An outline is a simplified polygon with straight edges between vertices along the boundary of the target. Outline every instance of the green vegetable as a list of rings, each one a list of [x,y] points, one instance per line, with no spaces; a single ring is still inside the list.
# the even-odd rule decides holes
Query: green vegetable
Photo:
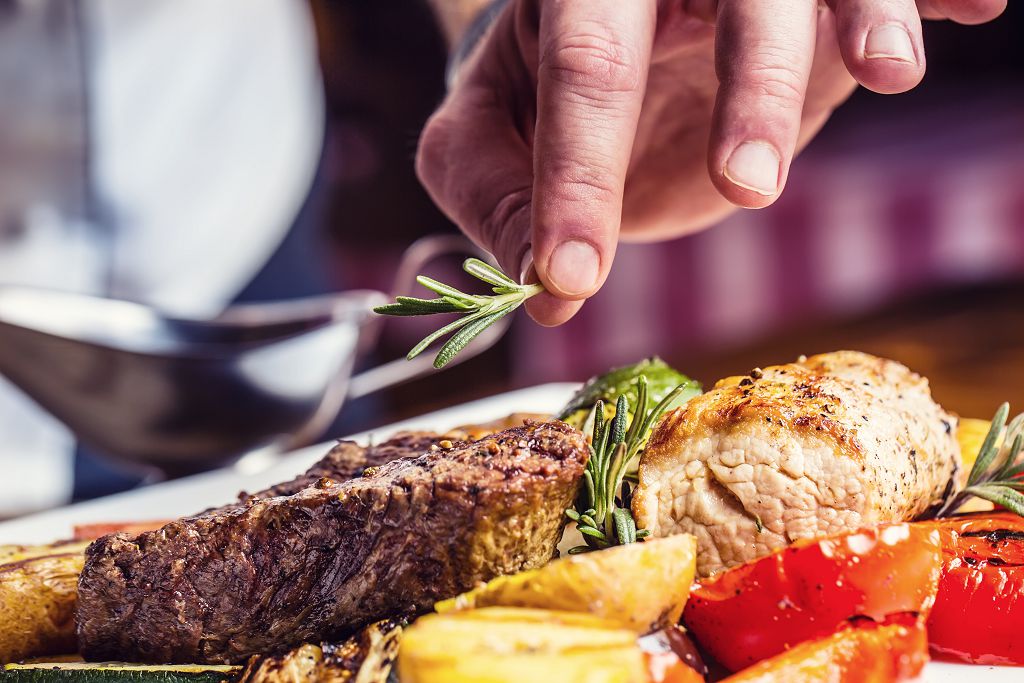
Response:
[[[37,662],[22,664],[6,664],[0,676],[0,681],[15,683],[133,683],[216,683],[235,681],[244,669],[240,666],[187,664],[183,665],[148,665],[111,662],[95,663],[71,662],[67,663],[47,662]]]
[[[397,297],[394,303],[376,307],[373,312],[381,315],[400,316],[414,316],[455,313],[460,317],[427,336],[412,349],[406,357],[411,360],[436,341],[446,335],[451,334],[436,356],[433,367],[440,369],[477,336],[494,323],[514,311],[529,298],[545,290],[541,284],[519,284],[498,269],[478,259],[470,258],[464,262],[463,267],[466,272],[491,286],[494,295],[473,295],[465,293],[451,286],[421,275],[417,277],[417,282],[440,297],[433,299],[423,299],[401,296]]]
[[[560,419],[580,429],[584,429],[588,415],[599,400],[605,405],[604,419],[614,416],[614,407],[620,395],[625,397],[631,409],[638,404],[637,379],[642,376],[646,379],[649,398],[654,403],[658,403],[681,384],[685,386],[675,399],[666,406],[664,410],[670,410],[684,404],[701,392],[701,385],[670,367],[661,358],[653,357],[635,364],[614,369],[604,374],[590,379],[576,393],[558,415]]]
[[[573,507],[565,511],[566,516],[574,521],[586,544],[569,549],[570,554],[634,543],[650,534],[647,530],[637,528],[631,512],[631,487],[627,479],[635,479],[636,468],[643,448],[657,421],[669,406],[676,404],[689,385],[685,383],[676,386],[652,408],[646,375],[641,374],[636,378],[634,388],[619,393],[613,417],[605,418],[604,402],[598,398],[587,421],[593,424],[591,452],[584,475],[584,485]],[[636,403],[630,404],[629,395],[636,395]]]

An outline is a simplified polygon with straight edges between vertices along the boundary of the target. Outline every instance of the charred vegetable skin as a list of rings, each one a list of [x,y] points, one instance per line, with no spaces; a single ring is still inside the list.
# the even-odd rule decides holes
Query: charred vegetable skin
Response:
[[[938,531],[918,524],[891,524],[829,539],[797,542],[786,549],[726,571],[701,583],[693,590],[684,612],[684,624],[705,650],[733,672],[777,654],[798,643],[827,636],[853,618],[867,617],[881,623],[892,615],[926,612],[933,604],[938,584],[941,555]]]
[[[1024,644],[1021,640],[1021,627],[1024,622],[1024,519],[1012,513],[991,513],[983,515],[967,515],[931,523],[942,533],[943,565],[937,598],[927,623],[930,646],[937,656],[971,663],[991,665],[1024,665]]]
[[[253,657],[238,683],[305,683],[309,682],[328,683],[386,683],[396,658],[403,629],[396,620],[384,620],[369,626],[350,638],[340,643],[305,644],[281,656]]]

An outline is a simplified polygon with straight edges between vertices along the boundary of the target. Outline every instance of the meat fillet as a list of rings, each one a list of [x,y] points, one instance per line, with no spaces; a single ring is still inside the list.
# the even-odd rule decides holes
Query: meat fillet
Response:
[[[250,655],[279,652],[301,643],[338,639],[371,622],[394,615],[415,613],[491,578],[542,565],[553,556],[563,523],[563,511],[573,501],[589,452],[582,435],[560,422],[517,427],[473,443],[441,441],[423,454],[369,467],[360,477],[337,483],[327,478],[290,495],[249,497],[241,503],[176,521],[137,537],[114,533],[90,545],[80,579],[77,622],[80,650],[88,659],[151,662],[240,662]],[[351,445],[336,453],[336,467],[360,458]]]
[[[641,461],[633,508],[638,524],[658,536],[686,532],[698,538],[698,576],[703,576],[760,557],[797,539],[834,534],[878,522],[910,520],[943,499],[961,469],[955,417],[944,411],[931,397],[927,381],[899,363],[857,352],[841,351],[752,372],[749,377],[725,379],[713,389],[666,416],[654,432]]]

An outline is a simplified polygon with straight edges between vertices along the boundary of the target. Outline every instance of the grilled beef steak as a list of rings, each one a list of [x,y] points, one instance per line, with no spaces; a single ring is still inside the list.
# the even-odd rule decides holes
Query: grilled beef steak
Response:
[[[342,482],[323,480],[292,495],[258,498],[174,522],[136,537],[115,533],[90,545],[80,579],[77,619],[80,650],[88,659],[151,662],[240,662],[250,655],[278,652],[301,643],[341,638],[368,623],[391,615],[418,612],[490,578],[542,565],[554,555],[565,508],[571,504],[589,452],[582,435],[562,423],[544,423],[511,429],[472,443],[442,443],[425,453],[367,469],[361,477]]]
[[[308,487],[313,486],[325,478],[338,482],[362,476],[366,468],[379,466],[396,459],[404,457],[414,457],[420,455],[445,438],[439,434],[427,432],[402,432],[385,442],[367,447],[363,447],[352,441],[341,441],[322,458],[303,474],[290,481],[279,484],[255,494],[243,494],[239,497],[244,504],[249,498],[266,498],[293,495]]]

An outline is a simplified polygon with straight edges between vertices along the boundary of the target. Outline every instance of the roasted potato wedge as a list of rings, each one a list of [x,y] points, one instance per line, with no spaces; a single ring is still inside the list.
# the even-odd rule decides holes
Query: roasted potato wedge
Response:
[[[78,542],[41,546],[0,546],[0,662],[13,662],[29,657],[75,651],[75,628],[74,615],[77,593],[77,579],[83,565],[85,548],[89,542]]]
[[[637,633],[644,633],[678,622],[694,578],[696,543],[694,536],[682,534],[558,559],[541,568],[495,579],[476,589],[434,606],[439,613],[491,606],[530,607],[587,613],[610,620]]]
[[[401,683],[450,683],[454,681],[473,681],[477,683],[522,683],[526,681],[558,681],[562,683],[644,683],[648,680],[645,662],[634,632],[619,627],[617,623],[586,614],[519,608],[490,607],[481,609],[423,616],[407,629],[399,649],[398,670]]]

